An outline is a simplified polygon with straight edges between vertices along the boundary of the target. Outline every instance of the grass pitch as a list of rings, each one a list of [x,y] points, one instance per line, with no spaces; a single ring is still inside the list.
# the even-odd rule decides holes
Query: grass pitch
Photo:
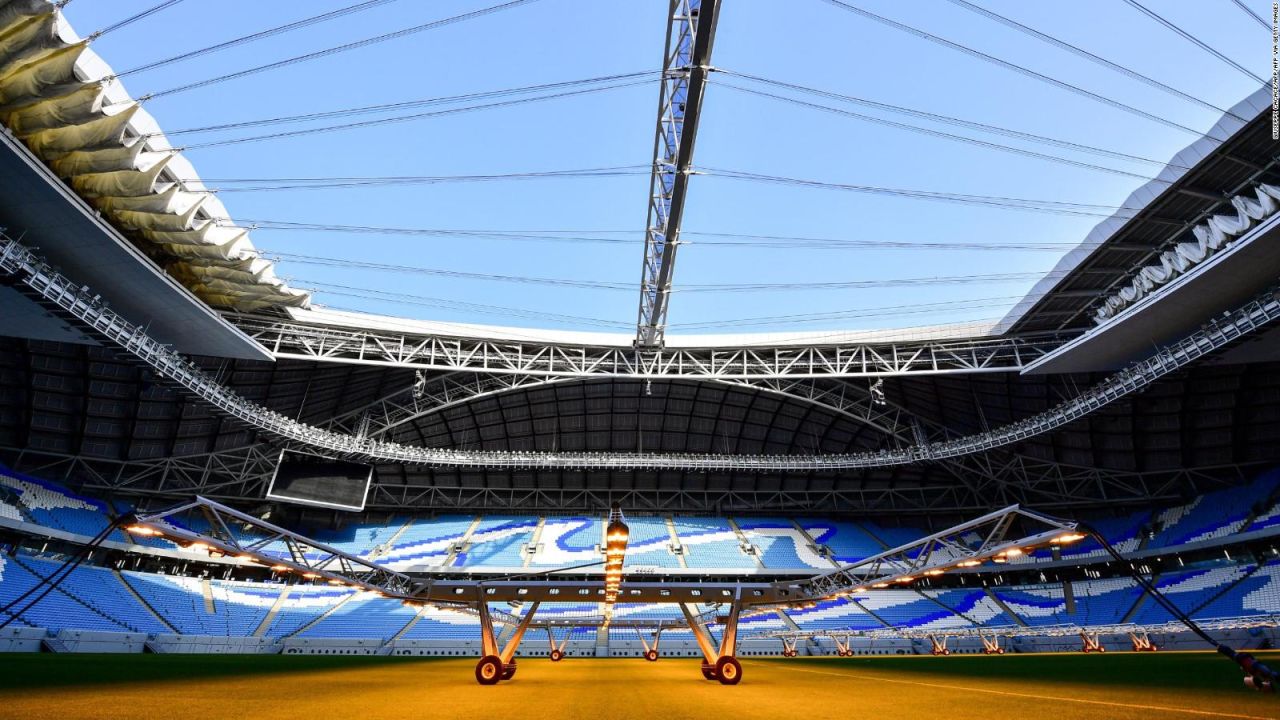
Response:
[[[475,659],[294,656],[98,655],[0,654],[0,718],[294,718],[312,720],[327,718],[514,718],[518,720],[622,720],[632,718],[693,718],[882,717],[971,719],[1280,718],[1280,697],[1245,691],[1233,663],[1211,653],[1064,655],[743,659],[743,683],[730,688],[701,679],[698,660],[665,658],[654,664],[637,659],[568,659],[557,664],[538,657],[520,661],[515,679],[485,688],[474,682]],[[1279,665],[1280,657],[1272,653],[1267,662]]]

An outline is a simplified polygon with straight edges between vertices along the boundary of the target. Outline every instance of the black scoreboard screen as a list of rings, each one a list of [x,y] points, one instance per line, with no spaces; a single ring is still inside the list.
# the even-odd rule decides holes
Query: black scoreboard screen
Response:
[[[266,495],[269,499],[335,509],[353,511],[363,511],[373,475],[373,466],[346,462],[302,454],[285,452],[281,456]]]

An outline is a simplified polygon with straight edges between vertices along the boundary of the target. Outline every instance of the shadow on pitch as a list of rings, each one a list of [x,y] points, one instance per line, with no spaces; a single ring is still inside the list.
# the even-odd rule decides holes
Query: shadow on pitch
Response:
[[[100,654],[0,653],[0,693],[109,684],[118,685],[172,681],[188,682],[246,676],[294,675],[348,669],[378,668],[453,660],[458,658],[366,656],[270,655]]]

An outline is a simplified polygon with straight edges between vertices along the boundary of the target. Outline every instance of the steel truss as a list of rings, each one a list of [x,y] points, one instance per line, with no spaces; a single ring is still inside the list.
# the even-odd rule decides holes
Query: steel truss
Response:
[[[480,618],[483,654],[476,668],[476,680],[487,685],[511,678],[516,671],[515,652],[541,603],[605,599],[606,593],[597,579],[547,579],[548,573],[538,573],[538,579],[472,580],[417,578],[311,539],[197,495],[194,500],[160,512],[136,514],[116,521],[126,532],[143,537],[163,537],[215,557],[227,557],[271,567],[276,573],[288,573],[416,604],[468,609]],[[862,584],[878,587],[915,580],[901,574],[934,575],[1009,555],[1014,548],[1027,549],[1075,538],[1075,523],[1051,518],[1011,506],[857,563],[798,582],[753,583],[739,582],[620,582],[618,594],[628,602],[677,603],[704,656],[703,677],[731,686],[740,682],[742,668],[736,658],[738,622],[743,613],[834,597]],[[505,645],[500,646],[492,624],[497,612],[489,604],[503,602],[531,603],[521,618],[504,615],[516,628]],[[715,615],[723,630],[718,648],[706,631],[707,615],[696,612],[696,605],[728,606],[725,616]],[[203,515],[210,529],[207,534],[195,533],[174,520],[194,511]],[[1038,527],[1037,531],[1012,541],[1018,525]],[[544,624],[555,650],[549,624]]]
[[[976,567],[989,562],[1006,563],[1012,558],[1021,556],[1031,547],[1068,543],[1083,539],[1085,535],[1077,531],[1077,523],[1032,512],[1013,505],[985,515],[799,583],[790,583],[806,600],[822,599],[896,585],[909,585],[922,576],[937,575],[958,567]]]
[[[535,376],[515,374],[479,374],[458,372],[430,378],[421,375],[413,384],[335,418],[327,425],[328,429],[346,431],[361,437],[377,438],[400,426],[476,400],[556,385],[585,382],[594,379],[565,376]],[[915,441],[915,418],[899,407],[887,402],[877,403],[867,391],[839,381],[824,382],[811,380],[773,379],[756,380],[712,378],[700,382],[748,389],[815,406],[858,422],[902,440]]]
[[[533,470],[559,468],[590,470],[635,469],[680,469],[700,471],[800,472],[882,467],[960,457],[1023,441],[1070,423],[1162,378],[1280,318],[1280,299],[1272,289],[1236,311],[1210,321],[1194,334],[1161,349],[1147,359],[1045,412],[987,432],[938,443],[924,443],[903,449],[812,456],[667,453],[498,452],[416,447],[325,430],[302,423],[243,398],[192,363],[100,303],[87,286],[77,286],[12,239],[0,236],[0,271],[15,278],[17,288],[47,308],[73,320],[155,370],[158,376],[178,385],[233,418],[291,444],[329,455],[367,462],[424,466],[491,467]]]
[[[582,377],[650,379],[819,379],[960,373],[1017,372],[1064,344],[1069,338],[1059,334],[1046,334],[867,343],[687,348],[640,348],[469,338],[333,327],[276,318],[228,314],[224,316],[278,358],[439,371]]]
[[[720,0],[671,0],[668,16],[667,36],[654,147],[654,161],[650,189],[636,341],[636,347],[658,347],[662,344],[691,166],[718,18]]]
[[[977,466],[953,480],[891,487],[844,478],[836,488],[828,482],[805,483],[789,489],[753,490],[732,482],[712,482],[705,488],[634,487],[624,490],[581,488],[536,488],[448,486],[429,475],[400,484],[374,482],[366,505],[376,509],[484,512],[519,512],[594,511],[617,502],[638,512],[664,513],[797,512],[857,512],[863,515],[917,513],[949,516],[983,512],[994,503],[1017,503],[1061,510],[1108,503],[1142,504],[1183,498],[1182,489],[1193,486],[1202,492],[1247,478],[1237,466],[1144,474],[1075,468],[1013,456],[1003,461]],[[147,460],[115,460],[28,449],[0,447],[0,460],[14,469],[52,479],[73,479],[84,491],[111,496],[124,495],[173,501],[195,493],[222,501],[260,503],[278,457],[278,449],[261,443],[212,453]]]
[[[758,638],[776,638],[792,641],[825,637],[836,638],[864,637],[870,639],[897,639],[998,638],[1073,637],[1085,633],[1095,637],[1105,635],[1125,635],[1138,636],[1187,632],[1187,626],[1177,620],[1154,624],[1137,624],[1129,623],[1085,626],[1070,624],[1035,626],[1006,626],[954,628],[939,630],[904,628],[893,628],[869,630],[845,629],[831,629],[808,631],[764,631],[750,636]],[[1280,615],[1260,615],[1254,616],[1196,621],[1205,631],[1222,631],[1226,630],[1280,628]]]

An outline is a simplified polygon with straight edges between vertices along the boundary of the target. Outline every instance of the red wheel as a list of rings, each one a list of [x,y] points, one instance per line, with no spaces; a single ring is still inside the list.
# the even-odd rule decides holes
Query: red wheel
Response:
[[[1087,654],[1091,652],[1091,650],[1088,646],[1084,646],[1082,650],[1083,653]]]
[[[1096,650],[1100,653],[1105,653],[1106,651],[1105,647],[1099,645],[1098,650]]]
[[[517,666],[516,660],[513,658],[509,664],[503,665],[502,680],[510,680],[516,672]]]
[[[948,649],[943,649],[942,651],[942,655],[947,656],[951,655],[951,651]]]
[[[701,669],[703,675],[705,679],[714,681],[718,679],[716,672],[716,667],[709,664],[704,661],[702,664]]]
[[[726,685],[735,685],[739,683],[741,679],[742,671],[739,661],[733,656],[724,656],[719,659],[716,664],[716,673],[720,683]]]
[[[1003,648],[999,648],[996,650],[996,654],[1000,654],[1001,655],[1005,654],[1005,650]]]
[[[645,652],[644,657],[647,661],[654,662],[658,660],[659,654],[656,649],[650,649]]]
[[[559,649],[555,649],[550,652],[550,660],[554,662],[558,662],[562,660],[564,656],[563,652]]]
[[[501,679],[504,673],[502,664],[499,657],[493,655],[489,655],[481,658],[476,667],[475,674],[477,682],[482,685],[494,685]]]

